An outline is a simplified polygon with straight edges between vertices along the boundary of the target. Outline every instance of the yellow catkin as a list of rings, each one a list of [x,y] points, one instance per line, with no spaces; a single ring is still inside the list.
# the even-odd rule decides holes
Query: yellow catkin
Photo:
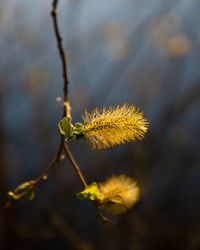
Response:
[[[111,147],[117,145],[122,144],[136,140],[142,139],[147,131],[148,127],[148,123],[145,119],[143,113],[138,111],[135,106],[131,105],[124,104],[123,106],[109,107],[108,109],[104,108],[102,110],[96,109],[91,113],[85,112],[83,117],[84,123],[84,132],[85,136],[91,144],[93,149],[102,149]]]
[[[114,176],[109,179],[105,182],[101,184],[100,185],[101,198],[99,201],[99,207],[107,210],[113,213],[114,214],[118,214],[123,213],[129,209],[138,201],[140,194],[140,190],[136,182],[131,178],[125,175],[121,175],[119,176]]]

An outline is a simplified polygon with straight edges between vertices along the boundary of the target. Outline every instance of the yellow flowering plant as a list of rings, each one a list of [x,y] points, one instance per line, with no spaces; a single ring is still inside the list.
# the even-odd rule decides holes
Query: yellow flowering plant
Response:
[[[143,113],[138,111],[135,106],[131,105],[123,104],[125,105],[114,107],[104,108],[100,110],[96,109],[91,113],[86,112],[83,116],[83,124],[81,123],[72,124],[70,119],[66,117],[61,120],[58,125],[61,134],[65,136],[67,141],[80,138],[86,138],[90,143],[93,149],[102,149],[111,147],[133,141],[142,139],[147,131],[148,127],[148,122],[144,117]]]
[[[59,122],[58,126],[61,134],[64,135],[67,141],[83,138],[88,140],[93,149],[99,150],[111,147],[133,141],[143,139],[144,136],[148,129],[148,123],[143,114],[133,105],[123,104],[125,105],[100,109],[96,108],[93,112],[89,113],[86,110],[83,116],[83,123],[76,123],[73,125],[70,118],[65,117]],[[131,208],[138,200],[140,195],[140,190],[136,182],[131,178],[124,175],[114,176],[103,183],[98,183],[94,182],[91,184],[86,186],[84,190],[78,193],[77,196],[81,199],[85,198],[95,202],[99,208],[107,210],[114,214],[119,214],[124,212]]]
[[[77,193],[78,198],[82,199],[84,198],[89,199],[96,202],[99,208],[107,210],[114,214],[120,214],[125,212],[129,209],[138,201],[140,194],[140,190],[137,184],[133,179],[129,177],[124,175],[119,175],[121,176],[113,176],[103,183],[97,183],[95,182],[88,186],[81,192]]]
[[[47,180],[49,176],[53,171],[64,159],[68,159],[73,167],[83,186],[85,189],[76,195],[81,199],[88,199],[92,201],[97,208],[107,210],[114,214],[120,214],[131,208],[138,200],[140,196],[140,189],[135,180],[125,175],[114,176],[102,183],[93,182],[92,184],[88,185],[85,178],[68,145],[68,142],[72,140],[82,139],[86,139],[89,143],[92,149],[99,150],[108,148],[127,143],[143,139],[148,129],[148,121],[144,118],[144,114],[133,105],[123,104],[125,105],[120,106],[104,108],[101,109],[97,108],[92,112],[90,113],[86,111],[82,116],[83,122],[72,123],[70,102],[68,96],[68,85],[67,62],[58,23],[57,16],[58,12],[57,7],[59,0],[52,0],[52,5],[51,14],[53,22],[53,26],[58,50],[62,65],[63,85],[63,112],[62,119],[59,121],[58,126],[60,133],[60,143],[57,152],[47,166],[37,178],[24,182],[12,191],[8,191],[8,201],[6,206],[10,206],[12,202],[20,200],[25,197],[31,200],[34,198],[37,185],[41,182]],[[104,221],[110,221],[100,214],[100,218]]]

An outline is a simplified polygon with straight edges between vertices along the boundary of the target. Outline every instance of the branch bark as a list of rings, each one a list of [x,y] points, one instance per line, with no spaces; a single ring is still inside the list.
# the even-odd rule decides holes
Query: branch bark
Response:
[[[62,43],[62,39],[59,28],[58,23],[57,13],[58,13],[57,7],[58,7],[59,0],[53,0],[51,13],[53,22],[54,31],[56,39],[58,50],[59,53],[62,66],[63,86],[64,98],[64,102],[63,117],[67,116],[67,117],[71,118],[71,108],[68,96],[68,87],[69,83],[67,69],[67,63],[66,54]],[[64,150],[68,159],[74,168],[84,188],[85,187],[87,186],[87,183],[83,174],[72,153],[66,141],[65,143],[62,135],[61,134],[62,148]]]

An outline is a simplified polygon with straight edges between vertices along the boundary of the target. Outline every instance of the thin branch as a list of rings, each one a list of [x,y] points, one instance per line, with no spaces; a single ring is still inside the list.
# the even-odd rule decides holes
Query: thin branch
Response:
[[[63,84],[64,100],[64,108],[63,117],[65,116],[69,116],[70,118],[70,108],[68,107],[69,103],[68,96],[68,85],[69,83],[67,71],[67,65],[66,54],[62,44],[62,38],[60,34],[57,17],[57,8],[59,0],[53,0],[52,5],[51,16],[52,14],[53,26],[55,35],[57,43],[57,45],[61,61],[62,67]]]
[[[57,153],[56,157],[54,157],[50,163],[49,163],[47,167],[42,173],[38,178],[37,176],[36,183],[38,183],[44,180],[47,180],[49,176],[58,165],[60,162],[61,161],[65,158],[64,157],[62,154],[62,149],[61,151]]]
[[[67,143],[66,142],[63,144],[64,150],[69,160],[74,168],[84,188],[88,187],[87,186],[87,183],[85,178],[81,170],[69,148]],[[114,221],[111,220],[103,215],[100,211],[96,203],[94,202],[92,202],[95,210],[96,212],[97,218],[98,218],[104,223],[110,223],[114,224]]]
[[[37,184],[38,183],[43,180],[47,180],[49,176],[52,172],[62,160],[64,160],[63,150],[64,140],[65,140],[63,135],[61,135],[60,140],[60,144],[56,155],[48,165],[47,167],[42,173],[36,180]]]
[[[3,206],[6,208],[11,206],[14,201],[18,201],[27,196],[29,196],[30,193],[35,193],[36,186],[41,182],[47,180],[49,176],[58,165],[64,158],[63,154],[62,156],[63,147],[63,143],[60,143],[59,149],[57,154],[50,162],[47,166],[45,170],[43,171],[41,175],[36,178],[25,182],[20,184],[14,191],[9,191],[8,193],[8,197],[5,205]],[[32,187],[28,190],[21,190],[20,192],[19,187],[25,184],[30,187]],[[14,198],[13,199],[13,194],[16,197]]]
[[[57,43],[57,45],[61,61],[63,73],[63,83],[64,89],[63,87],[64,95],[64,108],[63,117],[66,116],[71,117],[70,112],[70,105],[68,97],[68,85],[69,83],[67,71],[67,65],[66,54],[64,48],[62,44],[62,39],[59,28],[58,24],[57,15],[58,11],[57,10],[58,2],[60,1],[56,0],[53,0],[52,5],[51,15],[52,15],[54,31]],[[85,188],[87,185],[86,181],[82,172],[80,168],[76,162],[70,149],[67,144],[68,143],[63,143],[63,147],[68,158],[74,168],[82,183]]]
[[[104,216],[96,205],[97,204],[93,204],[96,212],[97,218],[98,218],[104,223],[110,223],[115,224],[115,221],[112,220]]]
[[[80,168],[72,154],[69,148],[67,143],[64,143],[64,150],[68,158],[77,174],[80,180],[83,185],[84,188],[87,187],[87,183],[83,174]]]

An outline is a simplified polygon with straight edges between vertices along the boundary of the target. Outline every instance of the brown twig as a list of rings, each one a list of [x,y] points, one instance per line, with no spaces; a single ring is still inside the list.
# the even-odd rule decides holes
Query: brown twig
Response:
[[[87,187],[87,183],[83,174],[80,168],[72,154],[72,153],[69,148],[67,143],[64,143],[64,150],[70,162],[74,168],[74,169],[76,172],[80,180],[83,185],[84,188]]]
[[[54,31],[57,43],[57,45],[61,61],[62,67],[63,83],[64,89],[63,87],[64,97],[64,106],[63,117],[66,116],[71,117],[70,112],[70,103],[68,97],[68,85],[69,83],[67,71],[67,65],[66,54],[64,48],[62,44],[62,38],[60,34],[59,27],[58,28],[57,12],[58,0],[53,0],[52,5],[51,15],[52,15]],[[74,168],[84,187],[88,186],[87,185],[86,181],[82,172],[79,166],[76,162],[70,149],[66,141],[64,144],[64,142],[63,141],[62,146],[69,160]]]
[[[63,117],[67,116],[70,117],[70,107],[68,99],[68,85],[69,81],[68,80],[67,69],[67,65],[65,52],[62,45],[62,39],[59,32],[57,17],[57,8],[58,0],[54,0],[52,4],[52,8],[51,13],[53,21],[53,25],[58,47],[59,52],[62,64],[63,72],[63,83],[64,89],[63,87],[64,98]],[[46,168],[42,173],[42,174],[35,179],[25,182],[31,184],[33,188],[31,190],[35,190],[37,184],[42,181],[47,180],[49,176],[52,172],[64,158],[62,155],[64,147],[64,137],[62,134],[60,137],[60,142],[56,156],[52,159]],[[14,190],[13,194],[17,194],[17,200],[16,198],[17,201],[22,199],[23,197],[27,195],[26,192],[19,194],[18,195]],[[8,194],[8,200],[5,206],[6,207],[10,206],[10,205],[13,200]]]
[[[98,218],[104,223],[108,223],[115,224],[115,221],[112,220],[104,216],[96,205],[97,204],[93,204],[95,209],[97,218]]]
[[[66,116],[70,116],[69,113],[70,113],[70,109],[67,104],[69,104],[68,95],[68,85],[69,83],[67,69],[67,65],[66,54],[62,44],[62,38],[60,34],[57,17],[57,8],[59,0],[53,0],[52,4],[51,17],[52,15],[53,25],[54,31],[57,43],[57,45],[61,61],[62,67],[63,84],[64,100],[64,108],[63,117]]]

